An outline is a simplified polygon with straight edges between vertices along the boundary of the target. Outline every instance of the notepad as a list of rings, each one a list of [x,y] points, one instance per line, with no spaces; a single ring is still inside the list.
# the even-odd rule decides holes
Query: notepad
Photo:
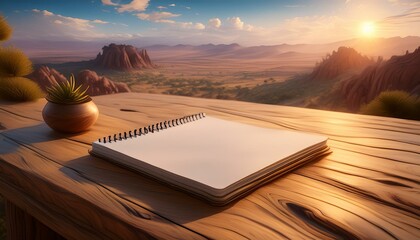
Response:
[[[224,205],[252,191],[262,185],[281,175],[329,152],[327,137],[318,135],[294,131],[288,131],[261,127],[213,117],[200,113],[147,126],[127,132],[110,135],[92,143],[91,154],[129,168],[137,172],[201,198],[215,205]]]

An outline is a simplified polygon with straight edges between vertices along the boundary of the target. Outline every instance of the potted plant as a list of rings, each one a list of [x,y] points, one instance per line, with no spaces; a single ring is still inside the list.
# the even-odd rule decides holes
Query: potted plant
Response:
[[[71,133],[75,133],[84,131],[90,128],[97,120],[99,113],[97,107],[87,93],[87,88],[82,91],[82,85],[76,86],[75,80],[73,75],[71,75],[69,80],[46,89],[47,93],[46,99],[48,101],[43,110],[42,113],[44,120],[48,126],[57,131]]]

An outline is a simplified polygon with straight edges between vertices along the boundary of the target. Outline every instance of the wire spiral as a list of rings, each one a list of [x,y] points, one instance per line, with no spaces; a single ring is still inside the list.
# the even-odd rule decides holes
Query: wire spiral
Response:
[[[126,132],[122,132],[107,136],[108,137],[98,138],[98,142],[106,143],[110,143],[128,139],[139,136],[146,135],[150,133],[158,132],[166,129],[180,125],[194,121],[204,118],[207,115],[204,113],[196,113],[198,114],[189,115],[179,118],[165,121],[153,124]]]

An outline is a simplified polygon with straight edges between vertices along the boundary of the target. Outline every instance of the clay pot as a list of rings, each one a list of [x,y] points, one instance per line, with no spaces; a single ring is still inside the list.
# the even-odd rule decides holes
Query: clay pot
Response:
[[[99,113],[97,106],[92,102],[94,101],[90,101],[85,103],[69,105],[52,103],[53,102],[47,102],[42,112],[44,120],[48,126],[57,131],[61,132],[72,133],[76,133],[88,130],[96,121],[98,117]]]

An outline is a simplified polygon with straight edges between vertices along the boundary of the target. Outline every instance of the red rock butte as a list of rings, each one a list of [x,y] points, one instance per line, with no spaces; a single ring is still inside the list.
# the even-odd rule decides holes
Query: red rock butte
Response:
[[[91,96],[93,96],[109,94],[125,92],[130,92],[130,90],[126,83],[119,82],[115,82],[108,78],[104,76],[99,76],[95,71],[87,70],[82,70],[77,74],[76,81],[77,85],[83,84],[83,89],[88,87],[87,93]],[[36,82],[45,92],[47,87],[51,87],[55,85],[63,83],[67,81],[66,77],[62,74],[53,68],[42,66],[26,77]]]
[[[137,70],[147,68],[154,68],[155,66],[151,61],[146,49],[138,49],[133,46],[129,45],[118,45],[113,43],[108,46],[104,46],[102,49],[102,53],[99,53],[94,61],[96,65],[105,68],[112,69],[120,71],[126,71]]]

